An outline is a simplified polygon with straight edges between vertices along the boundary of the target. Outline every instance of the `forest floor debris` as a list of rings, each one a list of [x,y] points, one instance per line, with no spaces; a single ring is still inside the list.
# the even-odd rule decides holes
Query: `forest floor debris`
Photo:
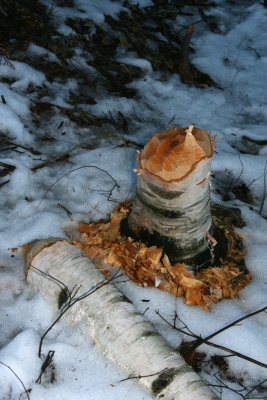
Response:
[[[81,240],[74,243],[83,250],[84,254],[93,260],[98,267],[109,277],[111,268],[121,268],[132,281],[144,287],[151,286],[159,289],[168,291],[179,297],[184,297],[187,305],[197,305],[208,311],[211,304],[215,303],[224,298],[236,298],[240,290],[250,282],[251,276],[245,268],[244,261],[245,250],[242,245],[242,237],[236,232],[233,225],[228,223],[226,217],[214,218],[213,222],[224,232],[228,246],[225,258],[220,260],[220,265],[201,269],[195,275],[182,263],[171,264],[168,256],[163,250],[154,245],[149,247],[143,242],[134,240],[130,237],[123,236],[120,232],[121,221],[126,218],[130,211],[130,203],[122,203],[114,209],[109,221],[98,221],[87,224],[80,222],[77,228],[81,234]]]

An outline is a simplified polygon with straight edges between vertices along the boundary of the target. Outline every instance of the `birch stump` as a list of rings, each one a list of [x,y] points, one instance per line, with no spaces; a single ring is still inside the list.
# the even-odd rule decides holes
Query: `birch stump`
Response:
[[[165,341],[143,315],[139,314],[131,302],[118,290],[111,284],[107,284],[74,305],[64,316],[73,328],[80,322],[85,322],[85,337],[87,334],[89,340],[93,339],[107,357],[125,370],[126,373],[138,377],[142,377],[138,381],[142,384],[157,398],[168,400],[218,400],[218,398],[176,351],[172,350]],[[84,256],[80,249],[64,240],[52,239],[34,242],[29,245],[25,256],[27,281],[35,290],[40,292],[57,310],[64,288],[81,287],[80,292],[86,292],[102,283],[106,278],[95,266],[91,260]]]
[[[137,236],[145,232],[149,235],[156,235],[165,249],[170,247],[176,259],[185,260],[192,258],[207,249],[209,232],[212,225],[210,205],[210,167],[213,151],[210,137],[205,130],[197,129],[192,125],[187,129],[183,127],[174,127],[157,133],[152,136],[138,157],[137,187],[131,213],[128,222],[130,229],[135,232]]]

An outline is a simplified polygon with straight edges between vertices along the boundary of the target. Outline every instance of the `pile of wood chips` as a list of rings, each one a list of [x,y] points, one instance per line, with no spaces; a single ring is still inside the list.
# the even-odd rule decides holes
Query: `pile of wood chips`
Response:
[[[234,244],[242,241],[241,237],[235,232],[233,226],[231,231],[228,226],[224,231],[228,241],[228,248],[227,257],[221,263],[220,267],[211,267],[201,270],[195,275],[188,270],[184,264],[178,263],[172,266],[167,255],[163,254],[163,250],[155,246],[148,247],[140,241],[135,241],[130,237],[120,236],[120,223],[130,212],[130,203],[123,203],[114,209],[108,222],[102,220],[88,224],[81,222],[77,225],[82,239],[74,242],[89,258],[93,260],[97,267],[108,277],[114,267],[122,269],[131,280],[141,286],[148,286],[171,292],[176,296],[185,298],[187,305],[198,305],[204,309],[209,310],[210,305],[224,298],[236,298],[240,290],[245,287],[251,278],[250,274],[241,272],[238,263],[244,257],[244,250],[240,252],[240,246]],[[218,219],[215,223],[221,223]]]

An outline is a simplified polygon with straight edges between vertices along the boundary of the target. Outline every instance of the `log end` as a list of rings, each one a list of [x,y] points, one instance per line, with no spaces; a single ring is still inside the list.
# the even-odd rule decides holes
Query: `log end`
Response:
[[[52,246],[54,244],[59,241],[66,241],[71,242],[66,239],[57,237],[50,237],[46,239],[37,240],[27,243],[22,246],[22,256],[24,257],[25,267],[25,271],[24,269],[26,279],[33,260],[35,256],[37,256],[44,248]]]

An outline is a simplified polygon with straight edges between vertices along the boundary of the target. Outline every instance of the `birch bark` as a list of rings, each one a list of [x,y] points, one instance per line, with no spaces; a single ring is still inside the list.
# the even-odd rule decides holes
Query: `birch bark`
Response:
[[[209,244],[207,235],[212,225],[210,206],[210,168],[212,153],[211,141],[207,131],[194,128],[192,124],[188,129],[176,127],[162,131],[152,136],[148,143],[138,157],[138,167],[137,187],[129,222],[130,228],[137,233],[141,231],[146,231],[150,234],[160,235],[163,240],[171,242],[177,254],[177,259],[186,260],[205,250]]]
[[[86,325],[86,335],[96,343],[107,357],[130,374],[137,376],[156,375],[144,377],[139,380],[155,397],[167,400],[217,400],[218,398],[182,358],[178,353],[171,349],[161,336],[157,332],[123,295],[111,284],[102,287],[92,295],[78,302],[64,316],[73,328],[77,322],[84,321]],[[59,241],[42,249],[48,242],[37,241],[31,247],[26,256],[27,281],[34,289],[38,291],[57,308],[59,298],[62,288],[50,279],[31,267],[32,265],[44,272],[60,280],[69,288],[82,285],[82,293],[103,281],[104,276],[94,265],[77,247],[65,241]]]

